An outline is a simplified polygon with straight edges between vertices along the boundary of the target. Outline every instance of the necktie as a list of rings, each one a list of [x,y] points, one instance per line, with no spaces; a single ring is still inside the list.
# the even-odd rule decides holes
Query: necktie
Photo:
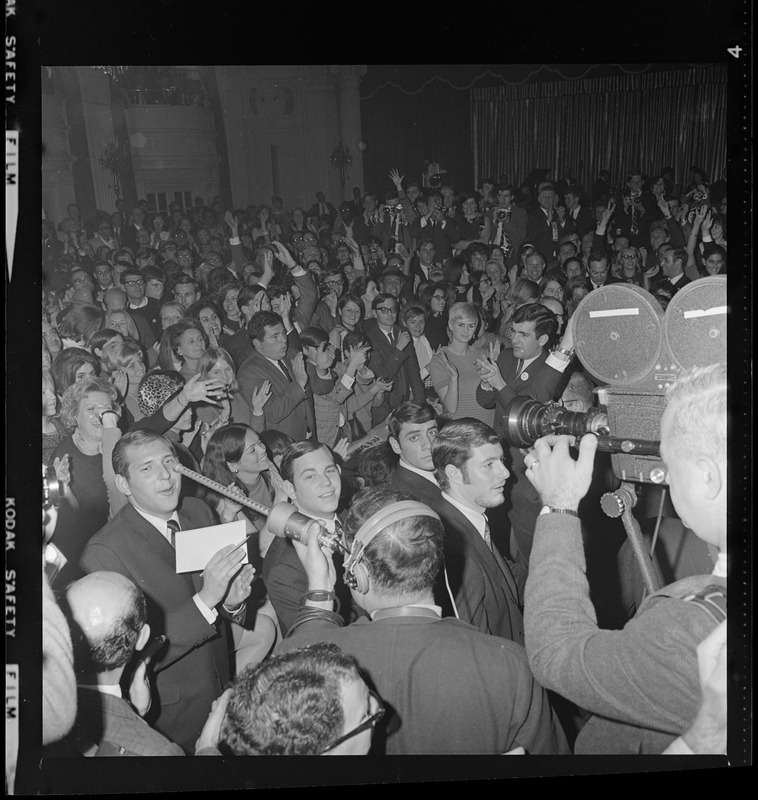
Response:
[[[292,378],[283,360],[277,362],[279,367],[289,382],[292,382]]]
[[[516,378],[518,378],[522,371],[523,370],[524,362],[523,360],[519,359],[518,361],[516,373]]]
[[[338,518],[335,518],[334,525],[334,530],[335,534],[338,539],[342,544],[346,545],[343,526]]]
[[[167,520],[167,528],[170,534],[170,541],[172,548],[175,548],[175,535],[177,531],[181,530],[178,522],[173,519]]]
[[[487,521],[485,521],[485,526],[483,536],[485,542],[490,551],[492,551],[492,547],[490,530],[489,525]]]
[[[395,343],[394,330],[392,330],[386,335],[388,335],[388,339],[391,347],[395,347]]]
[[[319,203],[319,210],[320,216],[322,216],[326,215],[326,208],[325,204],[321,203],[320,205]]]

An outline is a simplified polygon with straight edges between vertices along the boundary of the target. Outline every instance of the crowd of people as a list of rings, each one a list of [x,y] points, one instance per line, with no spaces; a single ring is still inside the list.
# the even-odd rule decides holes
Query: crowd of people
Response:
[[[678,537],[687,529],[689,561],[672,575],[676,582],[635,605],[612,630],[598,625],[598,592],[587,580],[591,525],[579,506],[593,482],[614,480],[588,435],[573,460],[565,437],[546,437],[527,450],[510,444],[507,427],[510,404],[517,395],[583,412],[597,404],[596,383],[574,356],[575,309],[587,294],[611,283],[628,283],[648,290],[662,307],[688,282],[726,271],[726,187],[695,166],[683,188],[668,167],[650,179],[632,169],[617,191],[605,172],[587,189],[570,176],[520,186],[486,179],[476,192],[409,182],[393,168],[384,193],[360,192],[336,207],[319,191],[311,208],[286,209],[283,199],[231,210],[220,199],[156,212],[144,201],[84,220],[73,202],[62,221],[43,220],[43,466],[66,486],[45,549],[45,571],[63,612],[54,641],[55,653],[76,679],[69,698],[56,687],[56,709],[46,708],[47,755],[518,754],[724,752],[726,741],[715,734],[721,672],[698,670],[698,646],[723,623],[726,585],[726,382],[723,364],[682,375],[670,392],[661,438]],[[221,546],[201,572],[176,573],[176,535],[229,522],[245,524],[245,547]],[[270,509],[281,503],[320,523],[324,537],[287,538],[244,498]],[[233,491],[223,494],[174,470],[178,464]]]

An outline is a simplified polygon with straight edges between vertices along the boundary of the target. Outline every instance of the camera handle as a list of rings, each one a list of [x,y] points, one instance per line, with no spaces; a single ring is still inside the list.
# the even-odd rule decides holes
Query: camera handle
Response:
[[[621,517],[627,536],[630,542],[641,572],[643,581],[648,593],[652,594],[660,588],[659,583],[652,566],[652,559],[646,552],[640,526],[632,514],[632,510],[637,500],[634,484],[627,482],[622,482],[621,486],[616,491],[605,493],[601,498],[601,506],[605,514],[612,518]]]

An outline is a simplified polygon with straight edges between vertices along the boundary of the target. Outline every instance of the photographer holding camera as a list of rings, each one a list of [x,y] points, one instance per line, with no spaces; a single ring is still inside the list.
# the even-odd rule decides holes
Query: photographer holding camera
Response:
[[[726,616],[726,511],[727,505],[726,430],[726,364],[716,364],[683,372],[668,391],[668,404],[662,418],[660,450],[673,503],[684,524],[699,538],[720,548],[713,574],[688,577],[655,592],[644,601],[635,617],[621,630],[600,630],[589,592],[578,507],[591,482],[597,440],[593,435],[583,435],[576,462],[568,452],[570,437],[550,435],[537,440],[526,457],[527,475],[545,503],[536,526],[525,596],[525,639],[530,665],[538,681],[592,714],[576,740],[575,753],[658,754],[689,728],[701,705],[697,647]]]
[[[410,234],[415,240],[430,239],[434,244],[437,258],[443,262],[452,255],[452,245],[458,242],[461,238],[456,222],[448,216],[441,193],[437,191],[430,191],[426,198],[426,205],[420,204],[419,211],[425,208],[425,213],[412,221],[410,228]]]

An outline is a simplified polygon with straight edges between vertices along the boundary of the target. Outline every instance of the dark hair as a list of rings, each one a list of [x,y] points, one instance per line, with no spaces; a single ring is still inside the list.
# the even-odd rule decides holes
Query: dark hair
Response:
[[[423,424],[437,419],[437,415],[433,407],[427,403],[423,403],[415,401],[405,401],[398,406],[390,415],[387,422],[389,436],[398,440],[401,430],[402,424]]]
[[[367,486],[386,486],[399,462],[399,457],[386,441],[367,449],[361,454],[358,466],[358,473]]]
[[[118,336],[123,338],[122,334],[118,331],[108,328],[102,328],[92,335],[89,340],[89,347],[91,354],[97,358],[95,351],[97,348],[102,349],[103,346]]]
[[[275,655],[255,667],[248,667],[237,675],[232,686],[220,732],[220,747],[236,755],[319,755],[342,735],[345,722],[342,701],[342,685],[362,679],[355,660],[341,651],[336,644],[322,642],[281,655]]]
[[[342,295],[338,302],[337,310],[340,312],[344,309],[348,302],[352,302],[357,305],[360,311],[360,316],[357,324],[360,324],[363,320],[365,312],[365,306],[361,297],[353,293],[350,289],[349,292]]]
[[[240,290],[237,300],[237,304],[240,311],[254,299],[258,294],[262,293],[266,294],[266,289],[260,285],[254,284],[250,285],[246,283]]]
[[[701,257],[701,264],[700,273],[704,276],[709,274],[705,269],[705,261],[712,255],[720,255],[724,261],[718,274],[726,274],[727,252],[723,247],[713,242],[707,242],[704,245]]]
[[[548,335],[548,342],[553,339],[557,331],[557,321],[554,313],[538,303],[531,303],[521,306],[515,310],[511,319],[512,323],[516,324],[530,322],[534,322],[535,325],[534,330],[537,340],[544,335]]]
[[[386,293],[381,292],[376,295],[372,301],[372,309],[376,309],[383,301],[388,300],[392,300],[396,305],[399,311],[400,303],[398,298],[393,295]]]
[[[67,388],[76,382],[76,373],[83,365],[88,364],[92,365],[97,375],[100,371],[100,361],[85,349],[76,347],[62,349],[53,359],[50,370],[57,394],[62,395]]]
[[[432,314],[431,305],[431,299],[438,290],[442,291],[445,296],[446,303],[445,307],[446,311],[450,304],[450,295],[446,290],[445,285],[438,283],[430,283],[421,288],[418,293],[419,299],[429,314]]]
[[[244,452],[246,435],[252,428],[246,424],[234,423],[223,426],[216,430],[209,439],[201,465],[201,471],[204,476],[227,487],[233,481],[243,493],[248,494],[247,489],[238,476],[229,469],[227,462],[239,462]],[[217,507],[221,495],[210,489],[202,495],[211,505]]]
[[[200,324],[200,315],[203,310],[207,308],[211,309],[218,317],[221,324],[223,320],[223,312],[213,300],[200,298],[201,299],[190,305],[186,310],[186,316],[187,316],[195,320]]]
[[[164,332],[160,343],[158,363],[163,368],[169,370],[173,370],[173,359],[183,362],[182,358],[177,351],[180,337],[186,332],[190,330],[197,330],[202,336],[204,341],[207,345],[206,335],[199,321],[191,317],[185,316],[176,323],[168,327]]]
[[[265,336],[267,327],[272,327],[283,324],[282,318],[273,311],[258,311],[252,317],[248,325],[248,332],[250,340],[255,340],[262,342]]]
[[[431,591],[441,566],[444,531],[441,521],[433,517],[419,515],[406,518],[382,528],[366,546],[363,552],[363,561],[369,572],[372,589],[378,593],[388,595],[410,595]],[[354,496],[344,526],[349,540],[353,539],[364,522],[375,514],[388,506],[401,501],[413,499],[411,495],[391,488],[377,486],[364,489]]]
[[[130,449],[146,446],[156,442],[164,442],[176,457],[176,451],[172,442],[156,432],[146,428],[131,431],[127,433],[118,440],[114,448],[112,456],[112,464],[114,472],[127,480],[129,476]]]
[[[315,347],[318,351],[324,344],[329,342],[329,335],[322,328],[315,326],[311,326],[302,331],[299,335],[300,342],[303,347]]]
[[[489,256],[489,249],[487,245],[477,241],[475,241],[468,245],[464,252],[464,257],[466,264],[470,265],[473,256],[477,254],[482,255],[486,258]]]
[[[446,466],[451,465],[462,471],[465,479],[467,479],[466,463],[472,456],[474,449],[487,444],[500,444],[500,439],[493,429],[481,421],[471,418],[464,418],[448,422],[438,432],[431,449],[435,478],[443,491],[449,488],[449,480],[445,472]],[[556,318],[546,308],[539,306],[545,314],[551,314],[553,326]]]
[[[268,458],[273,464],[276,457],[282,456],[289,446],[294,443],[294,439],[290,436],[276,429],[267,429],[260,433],[259,437],[266,447]]]
[[[348,350],[352,350],[357,347],[370,348],[372,347],[371,343],[367,336],[362,331],[356,330],[347,333],[342,342],[342,347],[343,353]]]
[[[459,284],[466,263],[463,259],[456,257],[451,257],[446,259],[443,265],[443,271],[444,279],[454,286]]]
[[[330,448],[316,440],[311,439],[293,443],[285,452],[282,458],[279,470],[282,479],[293,482],[294,472],[294,462],[298,459],[309,454],[323,449],[330,453]]]

